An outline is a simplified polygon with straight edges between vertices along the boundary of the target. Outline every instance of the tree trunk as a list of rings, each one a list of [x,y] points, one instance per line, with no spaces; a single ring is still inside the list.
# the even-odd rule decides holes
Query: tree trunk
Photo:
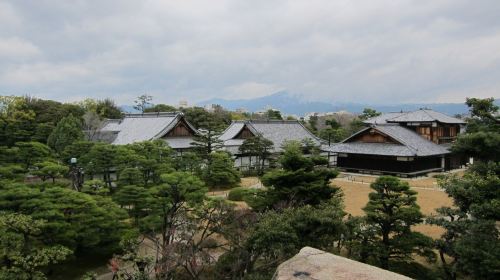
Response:
[[[382,238],[383,247],[383,251],[380,258],[381,267],[384,269],[388,269],[389,265],[389,246],[390,248],[389,239],[389,231],[387,231],[383,229],[382,235],[383,239]]]

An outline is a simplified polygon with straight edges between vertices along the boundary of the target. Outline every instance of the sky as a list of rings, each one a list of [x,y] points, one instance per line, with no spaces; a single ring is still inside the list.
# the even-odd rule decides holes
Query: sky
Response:
[[[182,99],[192,103],[213,98],[248,99],[267,95],[284,90],[305,100],[331,102],[350,102],[370,104],[429,102],[463,102],[466,97],[500,97],[500,0],[310,0],[298,1],[266,0],[197,1],[183,0],[87,0],[0,0],[0,95],[26,95],[63,101],[77,101],[86,98],[112,98],[119,104],[132,104],[136,96],[146,93],[153,96],[155,103],[176,103]]]

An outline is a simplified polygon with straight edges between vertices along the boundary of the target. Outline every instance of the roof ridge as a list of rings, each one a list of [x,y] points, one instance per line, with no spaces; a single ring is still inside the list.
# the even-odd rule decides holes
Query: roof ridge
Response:
[[[430,109],[419,109],[421,110],[426,114],[434,121],[438,120],[427,111],[431,111],[436,112]]]
[[[400,138],[396,136],[390,135],[389,136],[397,140],[404,145],[404,146],[408,148],[408,147],[414,150],[414,151],[411,152],[417,153],[415,151],[419,152],[419,149],[407,143],[407,141],[404,141]],[[411,131],[411,130],[399,125],[393,127],[401,127],[402,129],[406,129],[408,131],[416,134],[420,137],[422,137],[415,132]]]
[[[183,113],[179,111],[174,111],[176,112],[155,112],[137,113],[128,113],[124,114],[124,117],[134,118],[135,116],[136,118],[143,117],[160,117],[167,116],[174,117],[179,115],[183,115]]]

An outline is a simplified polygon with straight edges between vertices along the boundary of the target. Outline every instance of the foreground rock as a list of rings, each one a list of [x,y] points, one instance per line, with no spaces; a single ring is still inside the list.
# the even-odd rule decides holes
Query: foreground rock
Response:
[[[303,247],[299,253],[279,266],[273,278],[275,280],[328,280],[332,279],[339,280],[355,279],[360,280],[386,280],[390,279],[399,280],[406,280],[411,279],[405,276],[352,260],[309,247]]]

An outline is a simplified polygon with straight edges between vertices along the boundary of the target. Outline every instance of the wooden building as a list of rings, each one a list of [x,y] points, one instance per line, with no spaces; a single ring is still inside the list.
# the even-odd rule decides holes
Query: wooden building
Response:
[[[449,150],[450,144],[455,140],[463,125],[463,121],[432,110],[423,109],[411,112],[386,114],[364,121],[368,126],[340,143],[329,146],[331,164],[342,170],[378,174],[392,174],[402,176],[415,176],[434,171],[441,171],[456,168],[464,164],[465,160],[452,155]]]
[[[192,147],[193,136],[199,132],[187,121],[182,113],[175,112],[155,113],[131,114],[126,114],[123,119],[109,119],[104,122],[103,127],[99,130],[98,140],[117,145],[121,145],[150,140],[162,139],[166,141],[170,147],[180,153]]]
[[[257,162],[257,158],[253,156],[240,153],[239,148],[246,139],[259,135],[273,142],[274,146],[272,153],[277,154],[282,151],[281,146],[287,141],[297,141],[302,142],[306,139],[316,146],[322,146],[322,141],[301,124],[299,121],[273,120],[255,121],[257,120],[247,120],[245,121],[233,121],[230,126],[226,129],[220,137],[224,144],[224,149],[232,154],[235,159],[235,167],[243,170],[252,169]],[[266,161],[265,165],[270,164]]]

